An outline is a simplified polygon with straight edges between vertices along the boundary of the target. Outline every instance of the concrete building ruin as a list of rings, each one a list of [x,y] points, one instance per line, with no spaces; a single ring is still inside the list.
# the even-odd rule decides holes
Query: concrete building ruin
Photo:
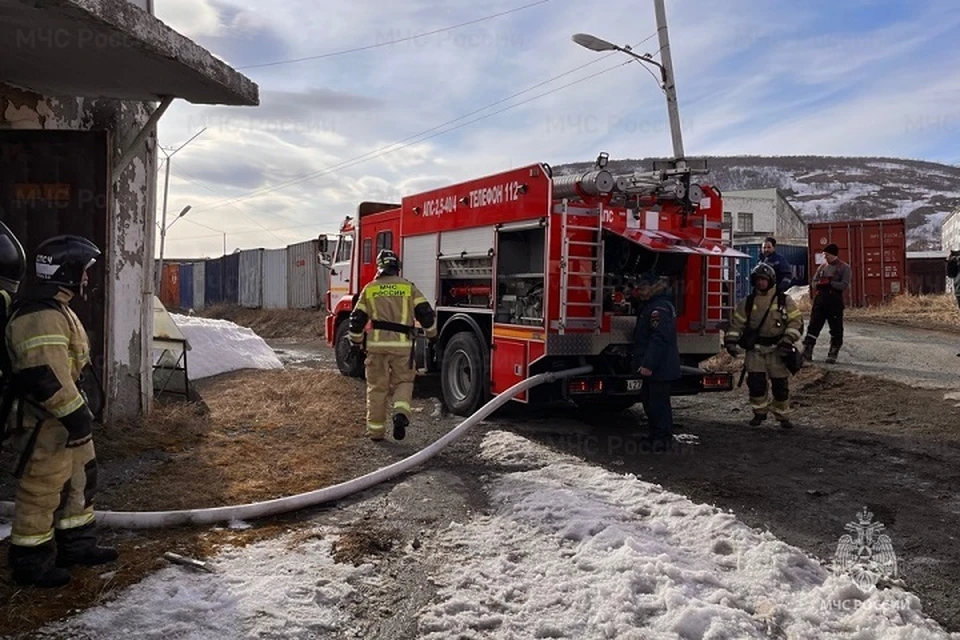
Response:
[[[153,16],[150,0],[0,0],[0,217],[17,234],[30,256],[38,243],[48,237],[65,233],[84,234],[104,250],[104,259],[92,274],[90,298],[75,305],[90,334],[92,355],[105,392],[104,420],[135,416],[150,409],[152,399],[153,278],[157,160],[156,123],[175,98],[197,104],[247,106],[259,105],[259,90],[256,84]]]

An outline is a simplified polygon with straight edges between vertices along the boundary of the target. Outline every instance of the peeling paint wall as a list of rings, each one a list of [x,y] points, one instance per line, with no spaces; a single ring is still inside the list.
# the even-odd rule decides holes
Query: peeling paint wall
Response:
[[[111,206],[106,255],[106,374],[104,382],[107,398],[106,420],[133,417],[148,409],[152,398],[152,261],[145,258],[153,255],[156,178],[156,133],[149,135],[121,175],[111,173]],[[129,143],[146,122],[153,105],[144,103],[99,99],[45,97],[0,83],[0,129],[83,130],[107,130],[111,145],[111,166],[123,154],[123,145]]]

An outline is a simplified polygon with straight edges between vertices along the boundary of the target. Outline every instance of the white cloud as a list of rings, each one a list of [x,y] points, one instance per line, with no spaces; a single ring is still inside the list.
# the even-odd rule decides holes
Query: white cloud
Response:
[[[671,144],[663,95],[649,74],[620,54],[607,59],[572,44],[570,34],[585,31],[617,43],[634,43],[655,33],[653,4],[611,0],[601,10],[585,11],[582,5],[556,2],[413,41],[285,65],[257,67],[244,71],[261,86],[261,108],[214,108],[175,104],[160,122],[161,143],[170,147],[187,139],[205,125],[209,130],[174,159],[174,171],[191,181],[171,180],[171,207],[193,204],[192,225],[180,224],[168,235],[167,255],[218,253],[222,240],[197,224],[237,233],[237,241],[295,242],[332,229],[364,199],[385,199],[534,162],[588,161],[603,149],[616,158],[670,154]],[[687,154],[786,153],[924,155],[945,135],[960,130],[955,73],[957,54],[926,46],[958,23],[952,5],[920,2],[900,9],[913,15],[887,26],[823,36],[824,17],[802,3],[775,2],[674,0],[666,6]],[[427,0],[375,5],[345,0],[292,0],[265,8],[257,0],[166,0],[157,12],[172,25],[240,65],[296,59],[378,44],[517,7],[515,0],[500,0],[484,5],[438,5]],[[380,149],[471,112],[589,62],[594,64],[430,133],[450,132],[408,142],[386,155]],[[659,45],[654,36],[636,50],[655,53]],[[535,97],[582,78],[588,80],[542,97]],[[531,101],[487,118],[477,119],[525,100]]]

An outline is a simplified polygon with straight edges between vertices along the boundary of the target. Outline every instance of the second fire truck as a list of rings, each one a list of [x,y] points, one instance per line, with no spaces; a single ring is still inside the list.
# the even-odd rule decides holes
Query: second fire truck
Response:
[[[673,385],[675,395],[732,389],[732,374],[704,370],[699,364],[720,351],[719,328],[734,301],[734,259],[748,257],[721,244],[722,205],[720,190],[692,179],[707,172],[672,160],[647,172],[616,176],[606,169],[607,156],[601,153],[594,170],[575,175],[554,176],[549,165],[540,163],[401,198],[400,204],[364,202],[342,226],[335,244],[320,236],[322,261],[330,267],[330,285],[326,300],[326,335],[343,375],[363,376],[363,358],[350,357],[346,322],[362,287],[376,276],[375,255],[384,248],[400,255],[403,277],[413,281],[436,309],[439,337],[433,342],[419,336],[415,342],[415,363],[420,374],[439,374],[444,403],[456,415],[470,415],[491,397],[533,374],[592,364],[592,374],[533,388],[514,398],[521,403],[567,400],[584,407],[613,411],[626,409],[638,401],[643,379],[631,367],[632,339],[638,305],[631,293],[637,277],[651,269],[670,278],[677,314],[683,377]]]

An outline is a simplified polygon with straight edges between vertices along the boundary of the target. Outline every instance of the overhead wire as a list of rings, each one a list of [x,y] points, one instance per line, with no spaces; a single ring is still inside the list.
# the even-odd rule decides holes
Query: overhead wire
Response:
[[[523,105],[575,85],[595,78],[626,65],[632,62],[628,60],[588,76],[583,77],[547,91],[449,128],[432,134],[421,139],[412,141],[393,149],[389,153],[447,133]],[[287,183],[270,188],[249,196],[261,195],[302,182],[312,179],[326,173],[331,173],[335,170],[362,164],[372,158],[365,157],[371,154],[366,154],[341,163],[333,168],[322,170]],[[224,204],[203,209],[203,211],[207,211],[234,203],[224,203]],[[274,228],[273,231],[290,229],[299,227],[287,227],[285,228]],[[210,236],[194,236],[190,239],[197,239]],[[315,225],[299,225],[303,226],[317,226]]]
[[[484,117],[474,119],[433,135],[427,135],[477,114],[567,76],[587,67],[619,54],[615,52],[597,58],[505,97],[455,118],[402,139],[360,155],[352,157],[319,170],[281,183],[253,191],[241,196],[199,207],[197,211],[210,211],[266,194],[345,168],[395,152],[412,145],[452,131],[484,119]],[[554,92],[550,91],[518,103],[514,107]],[[636,47],[656,36],[655,32],[635,45]],[[508,109],[501,109],[488,115],[492,116]],[[582,79],[577,82],[595,77],[600,73]],[[565,88],[570,84],[561,86],[557,90]]]
[[[515,8],[468,21],[409,36],[357,47],[321,54],[257,64],[234,67],[239,70],[253,69],[283,65],[328,58],[364,51],[414,40],[476,24],[514,13],[550,2],[552,0],[538,0]]]

